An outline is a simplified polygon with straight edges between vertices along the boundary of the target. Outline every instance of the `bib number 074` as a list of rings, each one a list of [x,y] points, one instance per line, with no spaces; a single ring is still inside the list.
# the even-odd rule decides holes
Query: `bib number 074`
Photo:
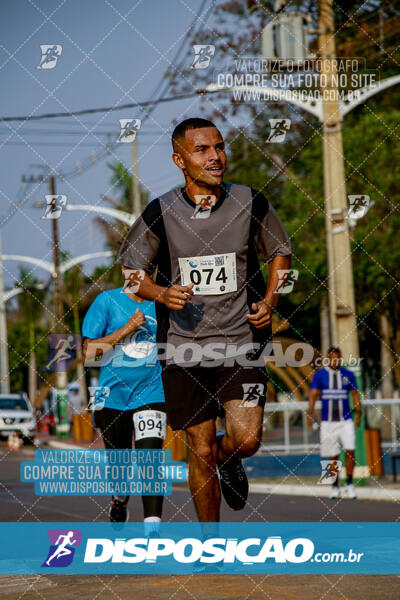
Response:
[[[192,269],[189,276],[191,283],[196,285],[200,285],[203,281],[206,285],[210,285],[211,280],[214,273],[214,268],[204,268],[200,270],[196,269]],[[226,284],[227,279],[228,279],[226,274],[225,267],[221,267],[215,277],[215,280]],[[203,278],[203,277],[205,277],[205,282]]]
[[[236,254],[234,252],[217,255],[189,257],[182,257],[178,258],[182,285],[193,284],[193,294],[208,295],[215,295],[229,293],[237,291],[236,258]]]

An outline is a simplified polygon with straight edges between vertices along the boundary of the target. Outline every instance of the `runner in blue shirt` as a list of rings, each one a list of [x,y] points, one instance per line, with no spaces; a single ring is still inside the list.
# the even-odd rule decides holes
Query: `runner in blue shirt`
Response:
[[[132,435],[134,435],[136,449],[161,449],[166,427],[166,418],[160,365],[157,358],[156,337],[157,325],[154,302],[143,300],[135,295],[136,286],[131,277],[131,271],[122,267],[125,283],[124,287],[103,292],[94,301],[87,312],[83,323],[82,334],[84,341],[85,364],[100,366],[98,383],[91,405],[95,413],[96,425],[100,428],[106,449],[132,449]],[[163,496],[143,496],[145,528],[149,534],[158,529],[161,518]],[[128,496],[114,496],[110,512],[110,520],[114,522],[125,522],[128,517],[127,510]]]
[[[320,432],[321,456],[331,458],[330,474],[338,474],[332,487],[331,498],[339,498],[339,476],[335,467],[340,451],[340,444],[344,448],[346,455],[346,462],[345,462],[347,478],[346,494],[348,498],[357,498],[353,484],[353,474],[355,462],[355,431],[351,407],[349,401],[349,391],[352,395],[355,413],[355,427],[359,427],[361,420],[361,405],[354,374],[349,370],[341,366],[342,359],[340,349],[332,346],[328,351],[328,366],[316,371],[310,386],[308,423],[312,425],[314,421],[314,406],[319,394],[322,404],[322,408]]]

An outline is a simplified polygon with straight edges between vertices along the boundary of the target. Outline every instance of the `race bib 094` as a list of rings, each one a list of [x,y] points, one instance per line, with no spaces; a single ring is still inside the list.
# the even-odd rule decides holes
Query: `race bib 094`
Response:
[[[134,413],[133,418],[135,437],[136,441],[146,438],[154,438],[165,439],[166,431],[166,413],[161,411],[149,410],[143,410]]]
[[[233,252],[224,254],[192,257],[179,258],[179,263],[182,285],[194,284],[193,290],[194,294],[209,295],[217,295],[237,291],[236,254]]]

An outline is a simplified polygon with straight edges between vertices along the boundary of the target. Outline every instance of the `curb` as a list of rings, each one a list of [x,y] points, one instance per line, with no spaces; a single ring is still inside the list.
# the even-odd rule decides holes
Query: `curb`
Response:
[[[280,495],[300,496],[313,497],[330,497],[331,490],[331,486],[321,485],[280,484],[250,483],[249,488],[250,493]],[[358,499],[363,500],[372,500],[400,502],[400,489],[385,488],[379,489],[364,487],[357,487],[356,491]]]
[[[319,497],[330,498],[331,486],[326,485],[288,484],[277,484],[249,483],[249,493],[269,495],[282,495],[312,497]],[[400,489],[384,488],[380,489],[365,487],[356,487],[356,493],[359,500],[370,500],[396,502],[400,502]],[[49,442],[49,446],[60,449],[85,449],[84,447],[54,440]]]
[[[54,440],[55,441],[52,440],[48,442],[48,445],[54,448],[61,449],[85,449],[84,447],[73,444],[68,443],[66,442],[62,442]]]

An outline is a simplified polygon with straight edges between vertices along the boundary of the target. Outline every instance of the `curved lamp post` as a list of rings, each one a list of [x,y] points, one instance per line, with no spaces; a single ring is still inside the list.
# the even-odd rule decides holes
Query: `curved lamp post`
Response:
[[[56,277],[55,269],[53,262],[33,257],[20,255],[8,254],[1,254],[1,245],[0,248],[0,393],[10,393],[9,376],[8,349],[6,316],[5,311],[5,303],[13,297],[22,292],[24,288],[14,288],[5,292],[4,290],[2,260],[8,260],[29,263],[39,267],[50,273],[53,279]],[[64,273],[77,264],[96,258],[103,257],[112,257],[112,251],[99,251],[101,252],[88,253],[68,260],[60,265],[60,273]]]

